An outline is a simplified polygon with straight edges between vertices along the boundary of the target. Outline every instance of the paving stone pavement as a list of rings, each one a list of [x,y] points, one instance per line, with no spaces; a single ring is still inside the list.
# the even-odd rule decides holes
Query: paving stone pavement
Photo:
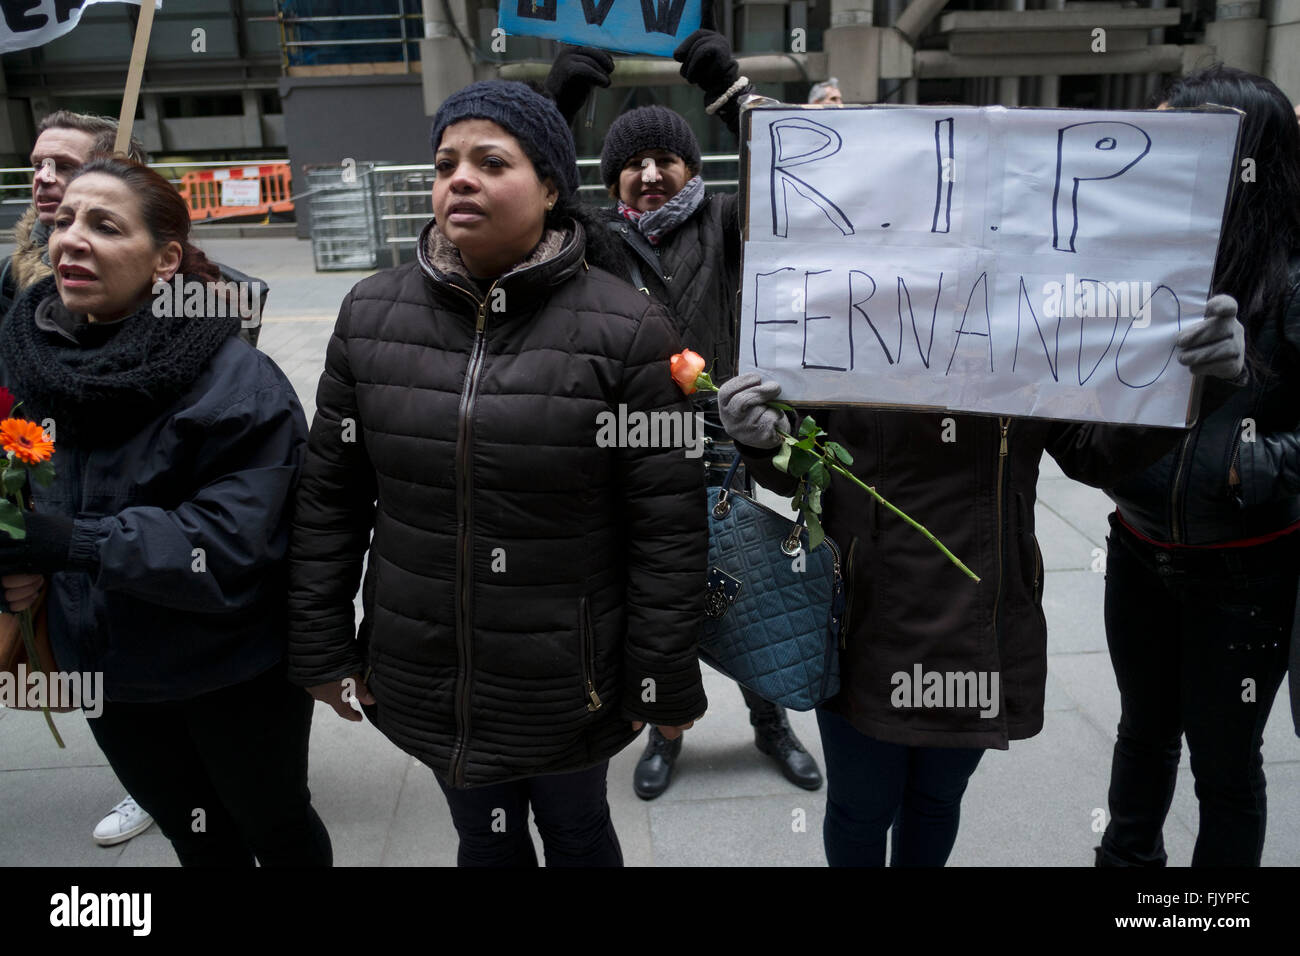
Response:
[[[1103,576],[1091,569],[1105,542],[1108,501],[1101,493],[1072,482],[1045,456],[1035,516],[1046,569],[1045,606],[1050,635],[1045,725],[1039,736],[987,754],[966,792],[952,866],[1090,866],[1096,809],[1106,806],[1111,747],[1120,708],[1102,625]],[[809,793],[791,786],[755,748],[740,694],[726,678],[705,668],[710,710],[687,737],[673,785],[659,800],[643,802],[632,792],[631,775],[644,740],[639,740],[611,760],[608,797],[628,865],[697,865],[792,866],[825,864],[820,833],[826,791]],[[91,842],[90,829],[123,794],[79,713],[55,717],[69,748],[57,751],[39,715],[0,710],[0,865],[144,866],[177,864],[169,845],[155,828],[121,846],[100,849]],[[454,865],[457,838],[432,773],[396,749],[369,725],[345,722],[318,704],[311,743],[310,782],[315,804],[330,829],[338,865]],[[309,244],[291,239],[209,240],[209,256],[269,280],[272,288],[260,343],[293,381],[310,419],[325,348],[341,298],[364,273],[316,274],[312,269]],[[1276,701],[1264,740],[1270,824],[1264,864],[1300,865],[1300,742],[1293,733],[1285,684]],[[1197,807],[1184,751],[1178,789],[1164,835],[1172,865],[1188,865],[1197,827]],[[813,714],[790,714],[795,731],[820,762],[821,750]]]

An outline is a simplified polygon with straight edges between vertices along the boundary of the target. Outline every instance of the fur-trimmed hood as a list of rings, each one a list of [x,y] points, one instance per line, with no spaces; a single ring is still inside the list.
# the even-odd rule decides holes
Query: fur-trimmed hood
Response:
[[[425,230],[421,247],[421,258],[432,268],[445,276],[458,276],[473,284],[474,280],[463,260],[457,246],[441,232],[435,221],[431,220]],[[549,228],[544,231],[542,239],[529,255],[506,272],[503,277],[554,258],[560,253],[572,236],[572,230]]]
[[[15,244],[11,267],[17,291],[20,293],[42,279],[52,275],[52,268],[49,262],[47,239],[49,231],[40,227],[37,211],[33,205],[22,216],[13,229],[13,240]]]

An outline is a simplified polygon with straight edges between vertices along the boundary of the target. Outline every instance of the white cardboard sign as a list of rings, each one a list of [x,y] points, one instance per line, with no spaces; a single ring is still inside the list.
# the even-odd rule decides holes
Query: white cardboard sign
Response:
[[[740,372],[758,370],[781,383],[783,396],[804,404],[883,404],[1074,420],[1184,426],[1194,377],[1172,358],[1177,332],[1204,314],[1233,166],[1240,114],[1233,111],[1120,111],[931,107],[781,107],[751,109],[743,166],[748,212],[740,309]]]

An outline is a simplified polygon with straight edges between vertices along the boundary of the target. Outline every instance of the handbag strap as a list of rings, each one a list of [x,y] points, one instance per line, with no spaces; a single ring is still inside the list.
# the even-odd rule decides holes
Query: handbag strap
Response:
[[[722,517],[730,510],[730,505],[726,502],[731,491],[731,484],[742,462],[742,455],[738,452],[721,484],[717,502],[713,508],[715,516]],[[801,533],[805,523],[805,515],[801,509],[797,517],[782,544],[782,549],[784,553],[793,555],[802,545],[800,541]]]

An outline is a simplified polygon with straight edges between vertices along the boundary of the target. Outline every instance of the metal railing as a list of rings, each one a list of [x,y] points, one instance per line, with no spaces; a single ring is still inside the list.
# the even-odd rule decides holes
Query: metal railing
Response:
[[[292,54],[296,50],[318,47],[368,46],[400,43],[404,72],[410,72],[411,57],[409,44],[420,40],[422,32],[408,30],[407,20],[423,20],[423,13],[406,13],[404,0],[393,0],[398,12],[385,14],[329,15],[295,16],[284,14],[283,0],[277,0],[275,16],[247,17],[248,22],[276,22],[279,28],[282,72],[287,73],[291,66],[317,65],[303,62]],[[355,38],[301,39],[301,25],[370,22],[379,23],[396,21],[399,29],[399,37],[386,36]],[[335,63],[360,62],[348,57],[340,57]]]
[[[366,175],[374,200],[378,223],[381,247],[388,247],[394,266],[398,263],[403,249],[415,247],[421,229],[431,217],[431,192],[436,172],[431,164],[381,165],[373,167]],[[738,186],[738,178],[709,178],[709,169],[731,164],[733,171],[739,160],[738,154],[709,154],[701,157],[706,186],[730,191]],[[598,205],[602,199],[609,200],[606,188],[599,182],[583,182],[578,191],[588,202]],[[592,179],[591,172],[598,174],[600,162],[598,158],[578,159],[579,172],[583,179]]]
[[[32,183],[34,171],[31,166],[0,168],[0,180],[6,180],[13,176],[20,176],[24,181],[16,183],[0,182],[0,204],[30,204]],[[242,167],[252,165],[265,165],[277,163],[289,163],[289,158],[278,158],[232,161],[177,163],[149,163],[150,167],[166,178],[174,185],[179,185],[181,181],[180,176],[167,176],[164,171]],[[8,192],[18,191],[22,194],[15,198],[9,198]]]

